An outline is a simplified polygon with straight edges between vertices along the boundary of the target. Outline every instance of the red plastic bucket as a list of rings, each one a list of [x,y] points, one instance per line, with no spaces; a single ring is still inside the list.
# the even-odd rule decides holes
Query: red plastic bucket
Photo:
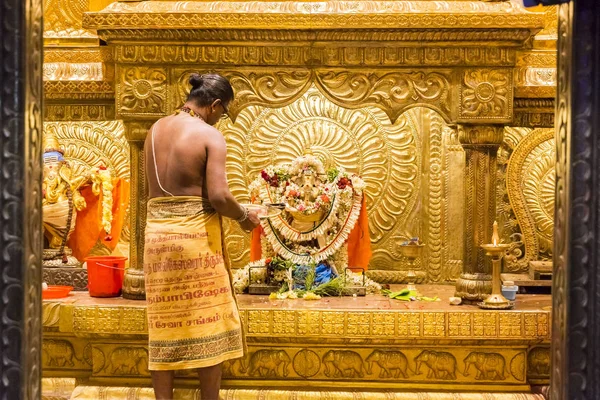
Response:
[[[86,259],[88,274],[88,288],[90,296],[95,297],[117,297],[121,295],[126,257],[110,256],[91,256]]]

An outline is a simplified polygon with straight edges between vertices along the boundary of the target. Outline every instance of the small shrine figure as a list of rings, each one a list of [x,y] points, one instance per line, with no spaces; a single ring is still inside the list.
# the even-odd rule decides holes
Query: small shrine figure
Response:
[[[110,170],[103,166],[90,168],[78,173],[66,159],[64,150],[60,146],[56,136],[50,132],[44,132],[44,138],[42,198],[44,235],[46,240],[43,256],[43,267],[78,267],[89,252],[96,240],[93,233],[102,229],[105,233],[104,241],[112,241],[114,209],[120,211],[116,227],[120,229],[122,225],[122,210],[127,197],[119,198],[121,202],[114,208],[113,199],[114,178]],[[77,246],[76,255],[69,246],[75,235],[82,246]],[[83,224],[83,230],[78,230],[75,226]],[[93,210],[89,210],[91,201]],[[119,180],[119,187],[123,186]]]
[[[282,204],[284,209],[280,214],[264,219],[252,236],[251,262],[244,271],[239,272],[238,282],[246,282],[242,276],[248,268],[263,267],[275,271],[268,274],[272,277],[281,276],[280,283],[283,287],[287,285],[283,268],[289,268],[290,263],[294,265],[293,272],[294,287],[286,289],[307,292],[332,282],[337,283],[347,280],[346,268],[366,271],[371,254],[367,215],[363,190],[366,185],[359,176],[346,172],[340,165],[326,169],[322,161],[309,151],[289,163],[265,168],[249,187],[254,204]]]
[[[80,192],[81,187],[89,180],[89,176],[76,176],[73,170],[64,157],[64,152],[60,147],[56,137],[51,134],[44,134],[44,140],[42,198],[44,234],[49,246],[44,251],[44,265],[55,264],[65,266],[76,266],[80,264],[78,260],[70,255],[71,251],[67,246],[67,241],[75,228],[77,211],[83,210],[86,206],[86,202]],[[60,262],[52,261],[60,258]]]

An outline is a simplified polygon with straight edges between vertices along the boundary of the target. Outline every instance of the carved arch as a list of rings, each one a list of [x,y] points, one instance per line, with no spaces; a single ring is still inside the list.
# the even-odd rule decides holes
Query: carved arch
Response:
[[[338,106],[350,109],[359,109],[368,106],[377,107],[386,113],[394,124],[401,114],[412,108],[425,107],[437,112],[447,123],[451,121],[451,110],[450,103],[451,83],[450,71],[384,71],[380,70],[368,72],[324,69],[296,69],[260,70],[243,68],[234,70],[196,71],[187,69],[175,71],[176,92],[175,106],[182,104],[189,92],[187,82],[190,74],[194,72],[204,73],[217,72],[228,78],[234,88],[236,97],[229,108],[229,114],[234,122],[244,108],[252,106],[263,106],[273,108],[284,107],[293,103],[303,95],[314,85],[329,100]]]
[[[541,249],[551,251],[553,245],[552,238],[554,225],[552,211],[554,207],[554,172],[555,160],[554,131],[550,129],[536,129],[523,138],[514,150],[508,163],[506,180],[508,197],[520,227],[525,247],[525,252],[517,258],[507,257],[508,269],[512,271],[526,271],[530,262],[539,259]]]

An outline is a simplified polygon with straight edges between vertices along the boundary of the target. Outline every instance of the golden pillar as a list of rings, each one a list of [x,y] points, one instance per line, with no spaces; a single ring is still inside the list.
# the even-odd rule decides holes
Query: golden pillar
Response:
[[[140,122],[131,122],[125,121],[125,130],[130,146],[131,184],[130,217],[131,240],[130,243],[130,261],[129,268],[126,270],[123,285],[123,297],[128,299],[141,300],[145,300],[145,289],[143,265],[144,235],[145,225],[146,205],[148,194],[144,165],[144,142],[150,123]]]
[[[466,158],[464,183],[465,193],[465,203],[464,230],[465,234],[464,249],[463,271],[456,283],[456,296],[460,297],[465,301],[483,301],[492,291],[492,279],[489,262],[481,245],[487,243],[492,234],[493,225],[496,214],[496,191],[497,151],[503,139],[503,125],[458,125],[459,140],[465,151]]]

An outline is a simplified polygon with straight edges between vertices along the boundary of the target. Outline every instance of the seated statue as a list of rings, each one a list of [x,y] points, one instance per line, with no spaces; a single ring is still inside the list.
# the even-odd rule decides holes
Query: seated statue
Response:
[[[111,189],[112,191],[111,173],[105,168],[95,168],[78,175],[67,161],[57,139],[53,134],[46,132],[43,137],[44,143],[42,196],[43,218],[43,226],[46,243],[43,256],[44,260],[43,265],[49,267],[74,267],[82,265],[77,258],[72,256],[72,252],[68,245],[69,238],[75,230],[78,213],[86,209],[87,203],[82,193],[83,188],[90,185],[94,196],[99,197],[104,190],[103,200],[105,212],[108,223],[102,222],[110,230],[112,200]]]
[[[74,230],[76,222],[76,211],[84,210],[86,203],[80,192],[81,186],[89,180],[89,176],[75,176],[69,164],[64,158],[64,153],[61,149],[56,138],[52,135],[44,134],[43,172],[42,197],[44,234],[48,244],[44,251],[45,265],[52,264],[53,260],[60,259],[60,263],[53,263],[58,265],[73,266],[79,265],[78,260],[71,256],[71,253],[67,246],[67,240]]]
[[[367,218],[363,193],[365,184],[359,176],[347,173],[343,168],[336,166],[326,169],[322,161],[309,152],[295,159],[292,163],[266,167],[250,185],[252,203],[266,205],[279,204],[283,209],[280,214],[263,219],[261,226],[253,233],[252,242],[251,263],[244,269],[236,272],[237,292],[244,290],[249,284],[249,268],[260,267],[266,268],[263,281],[269,283],[272,288],[279,287],[292,291],[310,292],[330,282],[337,284],[347,280],[346,268],[365,271],[371,254]]]

